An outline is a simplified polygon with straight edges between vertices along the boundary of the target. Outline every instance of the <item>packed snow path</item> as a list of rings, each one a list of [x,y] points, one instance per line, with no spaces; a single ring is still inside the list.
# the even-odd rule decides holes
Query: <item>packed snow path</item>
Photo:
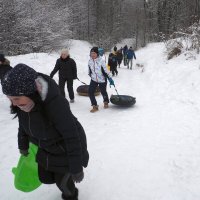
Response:
[[[83,182],[78,184],[80,200],[200,200],[200,194],[200,83],[199,56],[194,60],[187,60],[186,56],[182,55],[170,61],[165,61],[164,44],[152,44],[147,47],[136,52],[137,59],[134,63],[133,70],[129,70],[122,65],[119,69],[119,75],[113,78],[119,93],[136,97],[136,103],[134,107],[128,108],[121,108],[110,104],[109,109],[103,109],[102,97],[98,95],[97,99],[101,110],[96,113],[88,112],[91,108],[89,98],[76,95],[74,104],[70,104],[72,111],[84,127],[87,135],[90,158],[89,166],[85,170],[85,178]],[[1,92],[0,105],[0,126],[1,130],[0,145],[1,165],[0,176],[0,200],[34,200],[61,200],[60,192],[55,185],[43,185],[32,193],[23,193],[15,189],[13,185],[13,176],[11,172],[12,167],[16,165],[19,155],[17,147],[17,119],[12,120],[13,116],[9,114],[9,102]],[[27,54],[8,58],[13,66],[18,63],[25,63],[38,71],[49,74],[54,66],[59,54]],[[90,45],[86,42],[74,41],[70,56],[77,62],[79,78],[84,82],[89,83],[87,64]],[[109,96],[116,93],[114,88],[108,88]],[[75,80],[74,86],[75,90],[81,83]],[[136,67],[136,63],[144,66],[143,73],[141,67]],[[54,80],[58,80],[57,75]]]

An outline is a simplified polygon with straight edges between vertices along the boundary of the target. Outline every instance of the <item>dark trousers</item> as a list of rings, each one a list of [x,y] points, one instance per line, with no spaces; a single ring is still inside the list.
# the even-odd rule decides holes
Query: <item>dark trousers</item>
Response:
[[[117,62],[119,67],[120,67],[122,60],[118,60]]]
[[[73,79],[69,79],[61,77],[59,77],[59,87],[62,95],[65,97],[65,90],[64,92],[65,86],[66,81],[67,83],[67,87],[69,95],[69,97],[71,100],[74,99],[73,83]]]
[[[95,91],[98,85],[100,90],[100,91],[103,97],[103,102],[108,102],[109,104],[109,100],[108,95],[106,90],[107,84],[107,79],[106,82],[102,83],[98,83],[92,80],[91,81],[89,87],[89,91],[88,91],[92,107],[93,106],[97,106],[97,102],[94,93],[95,95]]]
[[[123,59],[124,63],[124,66],[128,65],[127,64],[127,58],[128,57],[124,56],[124,61]]]
[[[117,64],[116,66],[110,66],[110,70],[111,70],[113,76],[118,74],[117,68]]]
[[[60,189],[64,196],[68,197],[70,196],[74,196],[75,192],[75,185],[71,177],[66,181],[66,183],[63,182],[64,178],[66,175],[66,174],[54,172],[48,171],[40,165],[38,163],[38,173],[40,181],[45,184],[52,184],[56,183],[57,187]]]

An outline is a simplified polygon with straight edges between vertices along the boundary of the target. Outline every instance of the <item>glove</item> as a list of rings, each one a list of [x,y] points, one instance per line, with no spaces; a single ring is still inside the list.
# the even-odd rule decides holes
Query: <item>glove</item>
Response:
[[[111,85],[115,86],[113,79],[109,77],[108,80],[110,84],[111,87]]]
[[[20,148],[19,152],[20,150],[20,154],[26,157],[27,157],[29,153],[28,154],[28,150],[21,150]]]
[[[72,174],[72,178],[74,182],[79,183],[83,180],[84,176],[84,172],[83,171],[75,174]]]

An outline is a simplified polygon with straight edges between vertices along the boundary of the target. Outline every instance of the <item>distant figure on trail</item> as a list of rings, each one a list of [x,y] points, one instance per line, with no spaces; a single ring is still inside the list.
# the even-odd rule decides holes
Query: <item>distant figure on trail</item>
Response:
[[[136,61],[136,58],[134,50],[132,48],[131,46],[127,52],[127,69],[129,69],[129,66],[132,71],[132,66],[133,56]]]
[[[117,49],[116,45],[113,49],[113,53],[116,54],[117,54]]]
[[[75,61],[71,58],[70,59],[69,51],[66,49],[62,49],[60,58],[58,60],[57,58],[56,64],[53,70],[50,75],[51,79],[59,70],[59,87],[62,95],[65,97],[65,84],[67,81],[67,87],[69,95],[70,101],[70,103],[74,103],[74,98],[73,81],[75,79],[77,79],[77,69]]]
[[[128,65],[127,64],[127,56],[128,46],[126,44],[123,49],[123,54],[124,62],[124,66]]]
[[[109,54],[108,62],[108,66],[110,66],[110,71],[112,72],[112,76],[118,75],[117,64],[117,54],[115,54],[115,52]]]
[[[12,67],[10,65],[10,61],[9,60],[5,58],[4,54],[0,54],[0,81],[8,71],[12,69]]]
[[[92,107],[93,108],[89,111],[92,113],[93,113],[99,110],[99,105],[98,107],[97,103],[94,93],[95,95],[95,92],[98,85],[103,98],[104,107],[105,109],[108,108],[109,100],[109,98],[107,92],[107,78],[110,83],[110,85],[114,85],[114,82],[110,76],[110,74],[107,68],[105,63],[99,55],[98,47],[93,47],[90,52],[90,59],[88,63],[88,73],[91,78],[88,94],[89,94],[90,99]]]
[[[119,69],[121,64],[121,63],[123,59],[122,48],[121,49],[117,51],[117,62]]]

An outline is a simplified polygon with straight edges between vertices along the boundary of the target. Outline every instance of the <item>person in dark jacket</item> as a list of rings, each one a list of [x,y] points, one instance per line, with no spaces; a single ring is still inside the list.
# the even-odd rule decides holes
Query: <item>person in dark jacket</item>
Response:
[[[124,62],[124,66],[128,65],[127,64],[127,56],[128,46],[126,44],[123,49],[123,54]]]
[[[120,69],[120,67],[121,63],[123,59],[122,48],[121,49],[117,51],[117,62]]]
[[[12,69],[12,66],[11,68],[9,60],[5,58],[4,54],[0,54],[0,81],[8,71]]]
[[[129,65],[130,63],[130,68],[132,71],[132,64],[133,56],[136,61],[136,57],[133,49],[132,48],[131,46],[127,52],[127,67],[129,70]]]
[[[110,67],[110,71],[112,72],[112,76],[118,75],[117,64],[117,53],[116,55],[114,51],[113,53],[110,53],[109,56],[108,60],[108,64]]]
[[[24,64],[18,64],[3,77],[2,82],[2,90],[12,103],[11,108],[12,113],[16,113],[19,122],[18,137],[18,147],[21,154],[27,157],[30,142],[38,146],[38,151],[36,155],[36,160],[38,164],[38,173],[41,183],[50,184],[56,183],[57,187],[62,191],[62,198],[66,200],[78,200],[78,190],[75,186],[74,182],[81,182],[84,177],[83,167],[87,167],[89,156],[87,149],[86,135],[83,128],[77,119],[75,118],[70,109],[68,101],[62,96],[56,82],[48,76],[38,72]]]
[[[67,81],[67,87],[69,95],[70,101],[72,104],[74,101],[73,79],[77,79],[77,69],[75,61],[71,58],[70,57],[69,52],[67,49],[63,49],[61,52],[61,57],[58,59],[54,68],[50,75],[51,79],[59,70],[59,85],[61,92],[61,93],[65,98],[65,92],[64,87],[65,89],[65,84]]]

